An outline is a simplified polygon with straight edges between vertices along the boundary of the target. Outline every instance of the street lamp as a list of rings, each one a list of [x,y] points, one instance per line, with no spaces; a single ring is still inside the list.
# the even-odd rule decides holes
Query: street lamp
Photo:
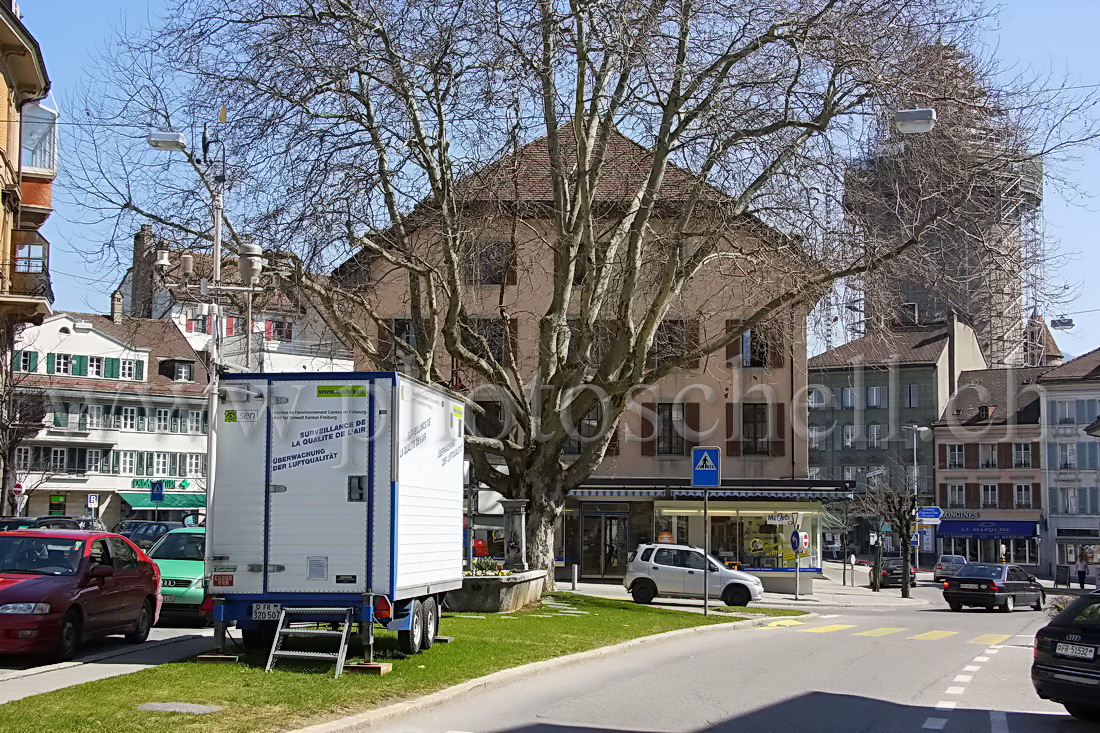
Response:
[[[923,440],[927,440],[932,436],[933,432],[930,427],[911,425],[904,425],[901,429],[911,431],[913,435],[912,470],[914,512],[919,502],[919,485],[918,472],[917,449],[918,439]],[[919,546],[913,548],[914,568],[919,567]],[[902,582],[908,582],[907,578]]]
[[[880,589],[881,581],[882,551],[883,534],[882,517],[877,515],[875,519],[878,523],[876,527],[875,558],[872,574],[873,579],[872,584],[872,590],[877,593]],[[886,472],[882,468],[866,473],[865,478],[867,480],[881,476]],[[855,569],[853,566],[853,584],[854,586]]]
[[[903,134],[919,134],[931,132],[935,125],[937,117],[934,109],[912,109],[910,110],[899,110],[895,112],[895,123],[897,131]]]

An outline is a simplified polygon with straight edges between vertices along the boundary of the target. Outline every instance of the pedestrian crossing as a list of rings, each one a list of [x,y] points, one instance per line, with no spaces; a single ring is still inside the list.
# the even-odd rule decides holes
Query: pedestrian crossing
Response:
[[[893,637],[922,642],[933,642],[951,639],[955,641],[987,647],[1001,645],[1011,639],[1012,635],[996,634],[984,634],[968,639],[958,631],[944,630],[936,630],[920,631],[903,627],[887,627],[865,628],[852,624],[829,624],[817,626],[808,626],[803,622],[799,622],[792,619],[784,619],[759,627],[764,630],[786,628],[799,633],[825,634],[842,633],[853,636],[878,638],[885,637]],[[797,628],[804,625],[807,628]]]

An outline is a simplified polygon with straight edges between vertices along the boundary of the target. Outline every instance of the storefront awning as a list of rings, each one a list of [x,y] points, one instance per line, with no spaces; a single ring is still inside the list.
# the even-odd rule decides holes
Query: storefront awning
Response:
[[[739,490],[719,489],[711,489],[707,493],[712,499],[731,498],[742,498],[765,499],[775,498],[794,499],[807,499],[816,500],[841,498],[836,491],[795,490],[789,491],[743,489]],[[690,490],[681,490],[677,489],[670,492],[673,497],[683,497],[702,498],[704,494],[702,489]]]
[[[659,498],[665,496],[668,490],[663,489],[577,489],[569,492],[570,497],[638,497]]]
[[[960,521],[944,520],[936,529],[937,537],[942,538],[979,538],[1002,539],[1025,539],[1037,536],[1037,523],[1033,521],[996,521],[984,520]]]
[[[149,492],[118,492],[122,499],[135,509],[177,509],[200,508],[206,507],[206,494],[202,492],[165,492],[163,502],[151,502]]]

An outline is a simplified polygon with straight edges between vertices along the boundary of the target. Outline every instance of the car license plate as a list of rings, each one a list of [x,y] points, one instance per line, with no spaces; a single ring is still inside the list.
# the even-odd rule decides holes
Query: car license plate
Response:
[[[277,603],[256,603],[252,605],[251,620],[262,620],[267,621],[278,620],[281,609],[281,604]]]
[[[1087,660],[1093,660],[1095,656],[1096,647],[1059,642],[1056,644],[1055,655]]]
[[[977,584],[973,584],[963,583],[959,585],[963,589],[979,589],[979,585]]]
[[[174,595],[162,594],[162,602],[167,603],[171,603],[175,601]]]

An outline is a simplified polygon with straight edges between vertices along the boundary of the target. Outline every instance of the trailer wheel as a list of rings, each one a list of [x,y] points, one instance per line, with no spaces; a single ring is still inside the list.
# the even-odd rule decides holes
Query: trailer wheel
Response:
[[[423,628],[423,637],[421,643],[421,650],[426,651],[432,647],[438,630],[439,621],[438,606],[434,597],[428,597],[423,602],[422,606],[424,619]]]
[[[276,622],[265,621],[259,623],[258,628],[244,628],[240,630],[243,644],[248,652],[256,654],[267,654],[273,644],[277,626]]]
[[[398,632],[399,649],[406,655],[414,655],[420,652],[423,639],[424,616],[421,601],[417,599],[412,601],[410,611],[410,629]]]

